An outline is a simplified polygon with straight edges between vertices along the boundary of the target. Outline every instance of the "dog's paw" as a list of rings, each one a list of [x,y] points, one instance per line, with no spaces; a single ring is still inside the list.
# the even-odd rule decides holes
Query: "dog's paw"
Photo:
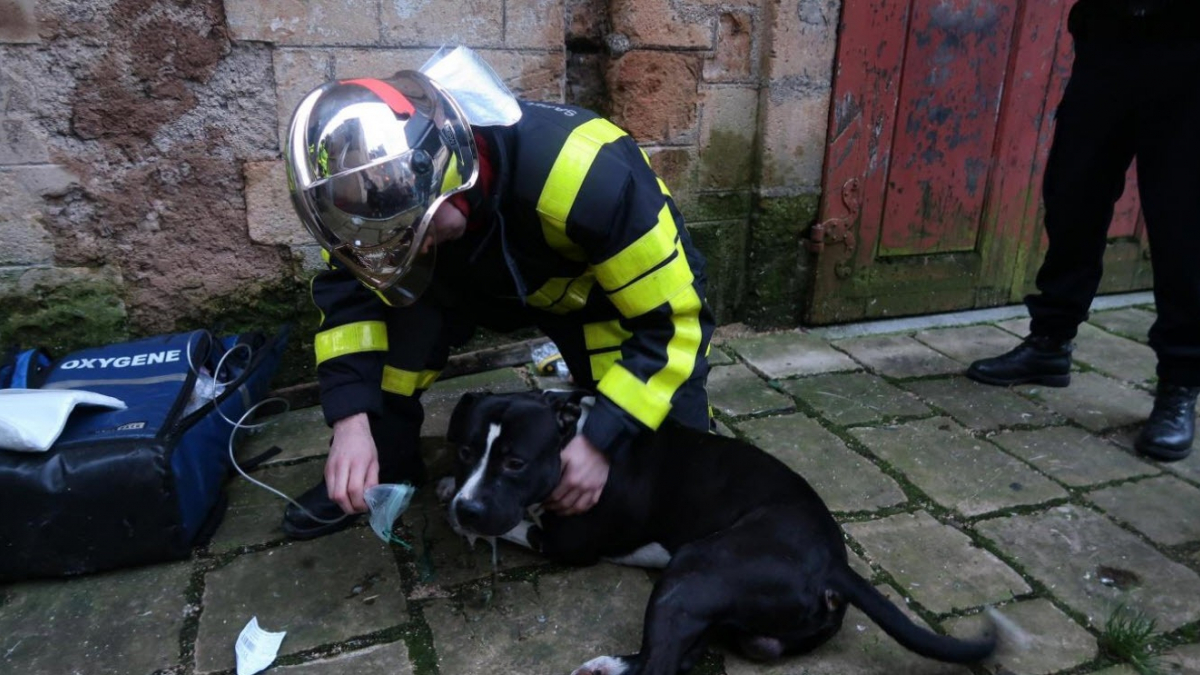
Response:
[[[436,485],[435,491],[436,495],[440,502],[448,502],[454,497],[456,490],[456,481],[454,476],[446,476],[439,480]]]
[[[627,662],[623,659],[617,657],[605,656],[600,656],[589,661],[573,671],[571,675],[621,675],[627,672],[628,668]]]

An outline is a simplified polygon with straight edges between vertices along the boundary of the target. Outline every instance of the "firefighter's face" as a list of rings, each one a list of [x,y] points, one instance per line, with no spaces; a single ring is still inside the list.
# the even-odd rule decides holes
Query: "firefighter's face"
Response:
[[[435,212],[430,223],[430,230],[427,234],[422,245],[422,253],[426,253],[434,246],[456,240],[464,234],[467,221],[464,215],[448,201],[444,201]]]

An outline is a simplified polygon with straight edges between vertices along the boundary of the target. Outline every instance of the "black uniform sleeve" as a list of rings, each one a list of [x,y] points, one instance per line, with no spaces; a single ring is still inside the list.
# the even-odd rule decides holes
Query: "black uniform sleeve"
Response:
[[[642,429],[657,429],[671,410],[675,395],[704,359],[707,347],[701,324],[703,313],[701,256],[687,254],[682,222],[665,186],[652,171],[644,154],[632,139],[602,119],[592,123],[615,136],[599,148],[567,223],[567,235],[583,249],[601,289],[623,317],[622,323],[630,333],[620,345],[621,357],[602,375],[597,386],[599,398],[584,427],[583,435],[612,456],[621,452]]]
[[[388,347],[385,317],[386,306],[382,299],[364,286],[348,270],[332,266],[314,277],[311,287],[312,299],[321,312],[321,323],[314,343],[320,396],[326,422],[331,425],[338,420],[362,412],[377,415],[383,411],[381,386],[384,362]]]

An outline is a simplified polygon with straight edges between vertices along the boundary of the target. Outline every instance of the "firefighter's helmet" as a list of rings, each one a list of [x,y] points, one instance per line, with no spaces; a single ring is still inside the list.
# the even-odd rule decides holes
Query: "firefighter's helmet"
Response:
[[[435,246],[423,246],[433,214],[447,197],[472,187],[478,176],[478,156],[471,129],[460,107],[446,90],[420,72],[405,70],[385,79],[353,79],[328,82],[306,95],[293,114],[287,140],[286,163],[293,204],[304,225],[331,257],[334,265],[343,265],[395,307],[413,303],[427,285],[432,273]]]

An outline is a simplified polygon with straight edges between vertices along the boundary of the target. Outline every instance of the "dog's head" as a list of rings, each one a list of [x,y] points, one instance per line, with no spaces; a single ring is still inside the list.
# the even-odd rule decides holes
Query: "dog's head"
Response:
[[[453,410],[446,438],[456,451],[456,483],[458,488],[450,504],[450,519],[458,531],[487,536],[496,536],[506,533],[520,523],[527,508],[544,500],[559,482],[561,468],[560,451],[574,434],[581,415],[582,392],[523,392],[512,394],[465,394]]]

